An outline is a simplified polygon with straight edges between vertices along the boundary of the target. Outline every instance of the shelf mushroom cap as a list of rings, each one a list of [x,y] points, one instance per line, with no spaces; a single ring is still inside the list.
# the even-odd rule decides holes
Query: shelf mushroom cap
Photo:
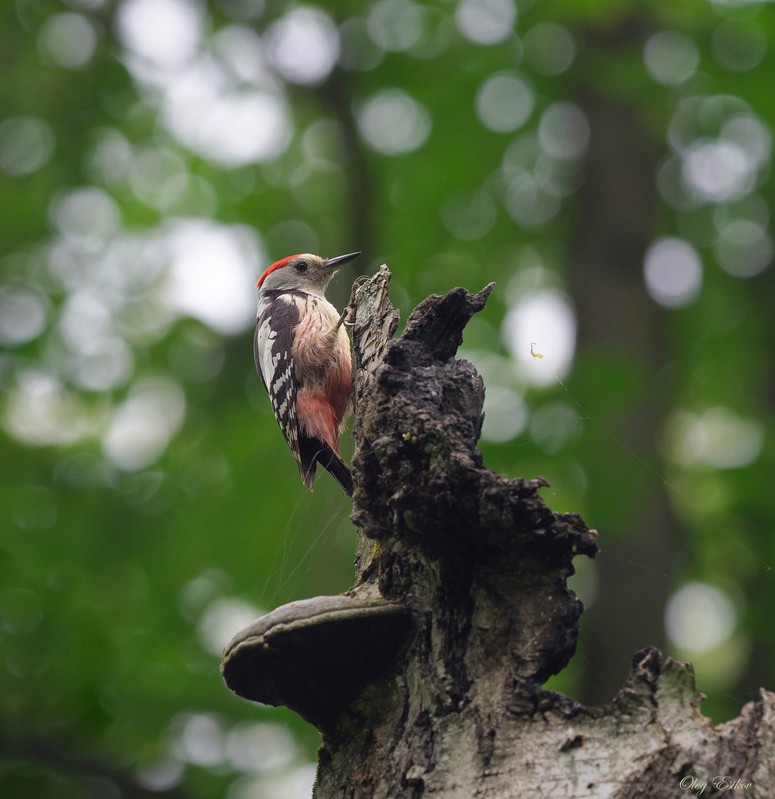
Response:
[[[287,706],[324,732],[330,731],[342,711],[364,687],[382,677],[406,640],[411,626],[409,609],[400,604],[377,598],[355,598],[347,596],[323,596],[289,603],[259,618],[235,635],[225,649],[222,657],[221,672],[226,685],[236,694],[249,700],[266,704]]]

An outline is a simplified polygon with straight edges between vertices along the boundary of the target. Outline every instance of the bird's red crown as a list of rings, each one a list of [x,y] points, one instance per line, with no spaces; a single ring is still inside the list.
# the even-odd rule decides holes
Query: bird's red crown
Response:
[[[262,284],[269,274],[276,270],[285,266],[291,261],[299,256],[298,254],[294,254],[277,261],[270,266],[262,273],[257,282],[256,287],[260,288]]]

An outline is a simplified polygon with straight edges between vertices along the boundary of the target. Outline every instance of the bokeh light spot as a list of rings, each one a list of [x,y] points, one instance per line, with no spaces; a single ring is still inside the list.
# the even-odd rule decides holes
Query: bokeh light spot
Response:
[[[289,11],[268,29],[265,35],[269,59],[286,80],[293,83],[308,85],[314,85],[324,81],[338,60],[340,47],[338,30],[332,18],[325,12],[318,8],[300,6]]]
[[[121,215],[119,207],[115,200],[102,189],[91,186],[72,190],[56,196],[53,201],[51,210],[53,221],[62,234],[83,249],[92,250],[98,248],[117,231],[121,223]]]
[[[254,231],[246,227],[228,227],[198,220],[186,220],[175,223],[167,233],[166,242],[170,254],[169,277],[164,294],[166,301],[175,311],[196,317],[220,333],[234,334],[245,330],[254,321],[257,298],[252,289],[257,272],[267,261],[261,242]]]
[[[758,169],[767,164],[771,158],[772,146],[772,135],[768,127],[754,114],[739,113],[734,115],[723,124],[720,133],[720,140],[735,144],[744,150],[751,170]]]
[[[204,29],[204,6],[187,0],[123,0],[117,11],[116,20],[118,37],[129,50],[157,67],[166,68],[180,67],[193,58],[199,47]]]
[[[429,113],[422,105],[400,89],[391,88],[382,90],[370,97],[359,110],[357,117],[360,131],[369,144],[375,149],[386,155],[397,155],[407,153],[417,149],[427,140],[431,130],[431,119]]]
[[[162,203],[171,181],[175,178],[186,174],[185,163],[180,155],[170,148],[164,147],[146,147],[135,153],[129,175],[129,183],[137,198],[146,205],[153,207],[159,207]]]
[[[586,151],[589,139],[589,123],[583,111],[573,103],[563,101],[554,103],[545,110],[539,123],[538,140],[541,147],[548,155],[561,160],[574,160],[582,157]]]
[[[138,782],[144,787],[154,792],[170,791],[181,782],[184,772],[184,764],[172,757],[162,759],[141,768],[137,775]]]
[[[49,304],[45,296],[38,292],[22,286],[8,285],[0,287],[0,342],[7,346],[18,346],[38,337],[46,326]]]
[[[773,259],[773,241],[769,233],[754,221],[746,219],[737,219],[725,224],[721,230],[714,249],[719,264],[731,275],[745,278],[757,275],[769,266]]]
[[[677,308],[687,305],[699,294],[702,282],[702,266],[699,256],[692,246],[682,239],[672,238],[661,238],[649,247],[644,260],[644,279],[649,295],[658,303],[666,307]]]
[[[715,406],[700,414],[678,412],[672,417],[668,426],[668,437],[673,459],[683,466],[694,467],[705,466],[717,469],[734,469],[747,467],[758,458],[764,444],[764,428],[759,420],[742,418],[726,407]]]
[[[513,389],[505,386],[493,385],[487,385],[484,403],[484,421],[482,431],[482,438],[487,441],[501,443],[513,440],[524,430],[528,420],[528,412],[523,398]]]
[[[265,612],[244,601],[233,597],[218,597],[206,607],[197,624],[197,630],[200,642],[204,649],[211,654],[220,657],[224,648],[235,634]]]
[[[531,117],[535,103],[534,92],[525,80],[513,73],[502,72],[489,77],[476,93],[476,109],[478,117],[484,126],[493,131],[502,133],[517,130]]]
[[[534,228],[546,223],[556,215],[560,206],[559,200],[556,194],[546,191],[541,185],[534,174],[528,170],[516,167],[510,167],[508,171],[508,180],[503,201],[506,209],[513,219],[525,228]]]
[[[310,762],[290,769],[281,769],[271,774],[263,774],[259,776],[245,775],[236,781],[229,790],[227,799],[308,799],[312,794],[316,776],[316,766]]]
[[[227,734],[225,748],[227,757],[233,768],[246,773],[260,773],[269,772],[289,766],[298,754],[295,738],[289,729],[279,724],[263,722],[244,722],[234,726]]]
[[[134,356],[125,340],[117,335],[114,329],[113,312],[99,291],[91,287],[82,287],[72,293],[65,304],[57,326],[61,347],[57,352],[57,359],[61,370],[66,373],[70,381],[82,388],[93,391],[105,391],[119,387],[129,380],[134,369]]]
[[[57,66],[72,69],[80,69],[90,62],[96,50],[97,38],[95,29],[91,21],[83,15],[74,13],[61,13],[53,16],[46,21],[38,36],[38,46],[45,58]]]
[[[648,40],[644,48],[644,61],[647,69],[653,78],[659,83],[669,85],[678,85],[686,81],[695,73],[699,63],[699,52],[693,40],[686,35],[676,31],[662,31],[652,35]]]
[[[179,715],[173,719],[172,726],[175,733],[174,749],[176,754],[182,759],[205,768],[215,768],[225,761],[224,746],[224,731],[219,720],[214,714],[202,713],[193,713]]]
[[[219,164],[232,168],[252,163],[272,160],[285,150],[291,138],[292,127],[288,110],[281,94],[270,88],[259,89],[235,85],[220,67],[204,59],[180,74],[177,79],[166,87],[162,108],[162,118],[170,131],[186,146]]]
[[[517,16],[517,10],[513,0],[460,0],[455,13],[455,18],[459,29],[464,36],[475,43],[488,45],[497,43],[505,39],[513,32]]]
[[[668,600],[665,616],[665,625],[667,633],[674,644],[682,650],[691,653],[701,653],[717,647],[729,638],[734,631],[737,623],[737,616],[735,608],[729,596],[719,588],[703,582],[691,582],[678,589]]]
[[[543,289],[522,295],[508,311],[503,323],[502,333],[506,344],[527,380],[534,385],[549,385],[566,376],[570,368],[575,350],[576,328],[575,314],[566,296],[555,289]],[[534,342],[545,359],[536,359],[531,354],[531,346]]]
[[[423,9],[417,4],[408,0],[377,0],[368,11],[367,20],[367,26],[370,37],[380,48],[390,51],[406,51],[422,39],[424,18]]]
[[[49,125],[39,117],[31,116],[19,116],[6,119],[0,123],[0,168],[8,175],[12,177],[24,176],[36,171],[46,164],[52,155],[54,144],[54,135]]]
[[[751,160],[741,145],[734,142],[698,140],[695,144],[691,145],[684,155],[682,175],[686,183],[694,194],[700,199],[715,202],[720,202],[736,198],[747,193],[754,187],[754,177]]]
[[[724,68],[733,72],[744,72],[752,69],[761,63],[767,51],[768,44],[767,37],[762,29],[754,20],[744,19],[726,19],[716,28],[711,38],[711,50],[717,62]]]
[[[445,200],[441,209],[442,220],[447,230],[457,238],[465,240],[475,240],[481,238],[491,230],[495,222],[496,216],[496,206],[489,194],[483,191],[479,191],[469,195],[453,195]]]
[[[234,24],[220,30],[213,36],[211,42],[212,50],[217,56],[220,62],[229,68],[239,80],[261,87],[272,83],[272,76],[265,59],[262,42],[258,34],[247,26]]]
[[[39,369],[25,369],[15,374],[15,381],[8,391],[3,424],[9,434],[26,445],[33,446],[65,445],[72,444],[95,432],[100,420],[89,416],[79,398],[65,390],[60,381]]]
[[[555,23],[546,22],[535,25],[526,32],[522,41],[525,61],[527,65],[538,73],[551,76],[560,74],[570,68],[576,55],[576,45],[572,35],[566,28]]]
[[[146,468],[156,462],[163,454],[172,438],[182,424],[185,414],[185,397],[179,385],[168,378],[157,377],[142,379],[133,386],[126,400],[118,407],[103,437],[103,448],[105,453],[117,466],[130,471]]]
[[[341,67],[348,70],[365,71],[373,69],[383,60],[384,50],[375,44],[370,34],[367,20],[360,17],[351,17],[343,22],[340,27],[340,45],[341,51],[339,61]]]

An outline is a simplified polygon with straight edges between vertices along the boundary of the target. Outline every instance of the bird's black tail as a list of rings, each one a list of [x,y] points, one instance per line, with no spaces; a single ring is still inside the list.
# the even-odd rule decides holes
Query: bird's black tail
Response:
[[[327,444],[315,438],[299,437],[300,472],[303,480],[310,490],[314,490],[316,467],[318,463],[326,469],[339,483],[348,496],[352,498],[354,486],[350,469],[338,454]]]

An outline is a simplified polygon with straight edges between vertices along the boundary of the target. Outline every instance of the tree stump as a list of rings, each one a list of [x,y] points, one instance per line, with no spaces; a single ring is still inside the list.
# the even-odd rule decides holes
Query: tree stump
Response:
[[[353,340],[356,370],[353,521],[359,533],[355,586],[343,596],[308,599],[277,609],[238,634],[225,650],[221,671],[230,688],[247,699],[290,706],[323,732],[314,797],[318,799],[457,799],[649,797],[658,799],[685,795],[775,797],[775,694],[763,691],[761,701],[746,705],[738,719],[716,727],[701,715],[691,666],[664,657],[654,648],[637,653],[625,685],[610,705],[591,709],[541,687],[548,677],[565,667],[575,650],[582,604],[567,585],[575,555],[595,557],[598,536],[575,514],[556,514],[546,507],[539,493],[546,479],[508,479],[486,469],[476,445],[481,431],[484,385],[471,363],[454,359],[467,321],[486,304],[494,283],[473,295],[462,289],[424,300],[411,315],[402,336],[393,339],[398,317],[388,298],[389,271],[384,267],[357,290]]]

